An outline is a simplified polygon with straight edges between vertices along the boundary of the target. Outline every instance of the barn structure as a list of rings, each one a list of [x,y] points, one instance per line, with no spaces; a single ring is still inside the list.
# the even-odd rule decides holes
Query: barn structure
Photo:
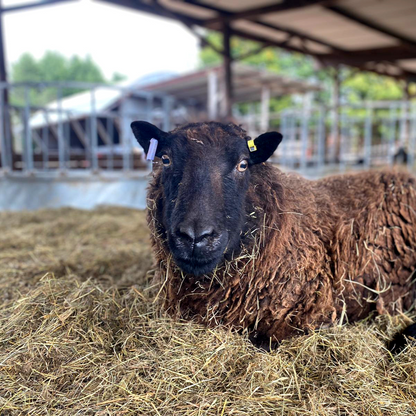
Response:
[[[29,158],[33,159],[32,169],[42,168],[47,169],[59,163],[59,157],[64,158],[64,167],[112,169],[136,169],[146,167],[140,155],[141,150],[131,132],[130,123],[137,119],[144,119],[157,125],[165,130],[169,130],[180,124],[191,121],[217,120],[223,102],[221,89],[219,87],[223,70],[223,66],[215,66],[181,75],[166,75],[157,81],[144,83],[139,81],[117,87],[102,86],[52,102],[44,108],[37,108],[32,116],[14,129],[14,138],[23,142],[27,139],[34,144],[29,148],[20,145],[24,158],[23,163],[30,163]],[[236,92],[234,102],[234,120],[242,125],[254,135],[269,128],[270,120],[270,98],[289,95],[305,96],[321,89],[318,85],[296,79],[281,76],[271,72],[236,63],[234,67]],[[252,111],[249,117],[243,117],[238,110],[238,104],[248,104]],[[96,130],[96,143],[91,143],[90,138],[92,129]],[[62,131],[64,146],[59,146],[59,131]],[[16,157],[13,169],[17,169],[22,165]]]
[[[414,0],[134,0],[94,0],[179,21],[191,30],[203,45],[209,45],[223,57],[222,68],[209,74],[206,90],[212,98],[206,109],[207,114],[222,119],[233,118],[233,105],[239,100],[238,61],[267,48],[277,47],[312,56],[320,67],[333,67],[333,101],[331,109],[318,109],[298,110],[281,115],[280,125],[295,147],[286,145],[286,156],[296,150],[303,156],[303,162],[289,161],[289,166],[305,168],[309,164],[307,157],[318,164],[326,162],[324,145],[334,150],[330,160],[340,161],[343,154],[352,154],[350,159],[368,168],[373,162],[373,157],[380,151],[379,163],[393,163],[397,140],[405,154],[409,168],[413,170],[416,144],[416,108],[412,100],[410,84],[416,82],[416,5]],[[17,161],[20,165],[17,171],[37,175],[44,165],[38,163],[38,169],[33,151],[41,135],[39,130],[32,135],[32,129],[27,127],[21,131],[23,139],[22,158],[19,162],[11,125],[17,116],[25,120],[30,119],[30,108],[12,109],[8,100],[10,88],[17,88],[7,83],[7,78],[3,42],[2,14],[73,0],[39,0],[34,2],[0,8],[0,125],[1,173],[16,172]],[[395,103],[364,103],[365,119],[354,120],[340,109],[340,84],[339,69],[342,64],[402,80],[405,101]],[[79,147],[91,155],[89,163],[82,166],[71,164],[63,119],[63,108],[51,109],[57,113],[57,127],[47,132],[56,142],[55,173],[60,173],[67,168],[82,168],[86,171],[97,173],[103,166],[96,148],[105,146],[105,129],[126,129],[101,119],[93,112],[89,123],[77,128],[68,123],[70,134],[79,143],[82,130],[88,133],[90,151],[87,144]],[[258,45],[250,53],[238,56],[232,54],[230,42],[234,36],[255,41]],[[143,101],[150,102],[147,95],[159,96],[146,108],[161,107],[164,118],[170,101],[161,96],[161,90],[143,91]],[[136,166],[135,156],[126,156],[125,150],[120,162],[125,172]],[[212,46],[206,33],[210,30],[221,32],[222,47]],[[98,86],[90,86],[89,100],[94,103]],[[164,93],[170,97],[175,89],[174,83],[166,82],[164,87],[173,91]],[[311,145],[305,140],[311,136],[324,137]],[[267,101],[267,89],[261,87],[263,103]],[[122,94],[131,94],[127,87]],[[379,148],[373,150],[374,141]],[[212,99],[217,94],[218,102]]]

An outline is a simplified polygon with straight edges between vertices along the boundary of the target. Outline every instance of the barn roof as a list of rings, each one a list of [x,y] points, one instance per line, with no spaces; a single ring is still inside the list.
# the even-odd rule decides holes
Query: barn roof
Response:
[[[173,75],[161,77],[159,81],[143,84],[140,80],[133,82],[124,82],[117,89],[110,86],[98,87],[94,89],[94,105],[90,91],[81,92],[62,99],[60,102],[54,101],[47,105],[48,119],[45,119],[45,111],[39,111],[31,117],[30,124],[32,128],[38,128],[48,123],[58,123],[61,110],[73,119],[89,117],[93,110],[93,104],[97,114],[108,110],[113,106],[132,94],[138,95],[146,99],[146,92],[159,97],[168,95],[178,100],[206,105],[208,97],[208,75],[212,72],[222,76],[223,69],[222,65],[209,68],[194,71],[181,75]],[[299,94],[322,89],[319,85],[289,77],[278,75],[272,72],[240,64],[234,64],[236,92],[235,103],[260,101],[263,86],[268,87],[272,96]]]
[[[242,64],[233,64],[234,82],[234,103],[252,102],[256,102],[260,101],[263,87],[267,87],[272,97],[277,96],[306,93],[312,91],[317,91],[321,89],[320,85],[291,77],[279,75],[270,71]],[[223,76],[224,70],[223,66],[216,66],[191,72],[165,80],[143,86],[144,91],[157,92],[167,94],[174,97],[178,100],[200,103],[204,105],[207,103],[208,93],[209,73],[216,73],[219,79]]]
[[[347,64],[358,68],[416,81],[416,0],[219,0],[99,0],[178,20],[192,28],[200,27],[215,30],[223,30],[225,26],[229,27],[232,34],[268,45],[275,46],[311,55],[325,65]]]

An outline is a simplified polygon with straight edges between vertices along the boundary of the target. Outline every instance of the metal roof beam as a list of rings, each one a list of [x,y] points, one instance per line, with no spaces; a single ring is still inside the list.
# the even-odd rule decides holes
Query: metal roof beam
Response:
[[[360,65],[369,62],[381,62],[385,61],[392,62],[398,60],[415,59],[415,51],[406,47],[384,47],[386,48],[369,49],[356,51],[353,53],[343,55],[327,54],[321,54],[319,59],[353,65]]]
[[[280,31],[288,34],[294,37],[300,38],[300,39],[309,41],[325,46],[339,53],[348,53],[348,51],[344,49],[338,47],[328,42],[315,37],[308,34],[283,27],[273,24],[267,23],[259,20],[253,19],[254,20],[249,19],[254,23],[271,29]]]
[[[290,10],[303,7],[310,6],[322,3],[328,2],[328,0],[284,0],[276,4],[265,6],[252,8],[244,11],[235,13],[215,7],[210,6],[210,5],[193,0],[185,0],[185,2],[215,11],[221,14],[218,18],[208,20],[206,24],[213,24],[227,21],[229,22],[235,20],[252,18],[266,14]]]
[[[302,54],[308,54],[314,57],[319,61],[326,65],[344,64],[353,66],[363,70],[377,73],[381,75],[387,75],[399,78],[415,78],[416,74],[402,69],[392,61],[391,65],[396,67],[401,71],[400,75],[391,74],[371,68],[366,68],[365,65],[369,60],[369,54],[375,58],[370,61],[378,62],[391,61],[402,59],[409,59],[414,58],[414,53],[407,48],[403,48],[399,52],[395,47],[368,50],[342,53],[336,51],[328,54],[316,53],[296,47],[287,44],[287,41],[279,42],[272,42],[268,39],[261,36],[255,35],[242,31],[234,29],[233,31],[234,35],[244,38],[250,39],[259,42],[269,42],[271,45]]]
[[[204,21],[199,19],[187,16],[183,14],[172,11],[164,7],[160,4],[156,2],[152,2],[148,3],[140,0],[98,0],[101,2],[110,3],[119,6],[121,6],[136,10],[158,15],[164,17],[177,20],[183,23],[188,26],[191,25],[204,26]]]
[[[285,40],[281,42],[276,41],[272,41],[262,36],[256,35],[237,29],[233,28],[233,34],[240,37],[263,43],[267,43],[271,46],[279,47],[285,49],[295,52],[298,52],[304,54],[308,54],[314,56],[318,56],[321,54],[316,54],[310,51],[300,48],[293,46],[287,44],[290,38]]]
[[[335,51],[342,53],[346,51],[330,43],[298,31],[278,26],[274,24],[273,25],[257,19],[258,14],[254,13],[253,15],[244,17],[248,20],[259,25],[286,33],[294,37],[314,42],[330,48]],[[236,19],[232,13],[211,5],[203,4],[195,0],[184,0],[185,3],[200,6],[216,12],[225,16],[229,21]],[[276,5],[267,6],[272,9],[279,8],[280,11],[298,7],[302,7],[302,2],[296,2],[292,1],[290,2],[280,3]],[[207,20],[209,21],[203,25],[207,27],[211,26],[213,20]],[[311,5],[321,2],[306,1],[307,5]],[[257,10],[261,10],[265,8],[259,8]],[[266,45],[271,46],[271,42]],[[240,12],[239,16],[241,16]]]
[[[62,3],[65,2],[76,1],[78,0],[44,0],[42,1],[29,3],[6,7],[1,8],[1,12],[5,13],[9,12],[25,10],[33,8],[45,6]]]
[[[386,73],[386,72],[375,69],[365,67],[365,63],[368,62],[368,54],[366,60],[362,59],[353,60],[353,54],[348,56],[344,55],[330,54],[321,54],[309,52],[293,46],[288,45],[284,42],[273,42],[272,45],[286,49],[294,52],[298,52],[304,54],[308,54],[314,57],[319,61],[326,65],[343,64],[353,66],[365,71],[375,72],[381,75],[387,75],[398,78],[408,78],[415,79],[416,74],[404,70],[393,63],[392,65],[397,67],[401,71],[400,75]],[[234,35],[244,38],[250,39],[259,42],[269,42],[269,39],[266,39],[260,36],[250,34],[242,31],[234,30]],[[366,50],[363,55],[374,52],[374,50]],[[409,58],[408,54],[406,58]]]

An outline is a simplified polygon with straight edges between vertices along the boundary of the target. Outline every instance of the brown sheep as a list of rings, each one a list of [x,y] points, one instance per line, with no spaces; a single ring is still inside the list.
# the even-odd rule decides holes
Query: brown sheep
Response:
[[[277,341],[337,322],[353,322],[366,317],[373,311],[393,314],[409,309],[416,299],[416,287],[413,276],[416,266],[416,179],[406,173],[379,171],[335,176],[315,181],[307,180],[295,174],[287,174],[264,162],[272,155],[282,138],[279,133],[265,133],[252,142],[243,129],[232,124],[206,123],[189,124],[166,133],[146,122],[134,122],[131,129],[147,153],[151,137],[159,140],[157,155],[163,163],[155,163],[153,177],[148,188],[148,219],[161,282],[165,308],[172,314],[210,325],[221,324],[241,330],[247,330],[254,342]]]

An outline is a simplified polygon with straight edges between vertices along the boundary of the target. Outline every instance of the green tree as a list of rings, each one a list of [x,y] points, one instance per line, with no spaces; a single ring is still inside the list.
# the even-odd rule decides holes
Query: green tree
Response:
[[[298,53],[292,53],[276,47],[269,47],[256,54],[243,59],[242,62],[287,76],[317,81],[324,87],[324,91],[316,95],[317,101],[330,106],[331,100],[331,91],[333,83],[333,70],[329,68],[318,69],[314,61],[311,57]],[[390,77],[381,76],[370,72],[358,71],[345,67],[341,67],[341,77],[342,81],[341,94],[341,102],[358,103],[368,100],[399,100],[403,98],[403,89],[400,82]],[[234,57],[242,56],[261,47],[258,43],[233,37],[231,43],[231,49]],[[208,46],[201,50],[199,58],[201,67],[221,64],[222,57],[212,48]],[[286,97],[272,100],[272,110],[277,111],[294,104],[292,100]],[[221,49],[222,39],[221,33],[208,33],[208,39],[217,49]]]
[[[12,73],[11,75],[12,81],[18,82],[33,81],[41,81],[42,77],[41,70],[38,63],[32,55],[28,53],[24,53],[20,58],[12,67]]]
[[[268,47],[241,60],[242,62],[256,67],[290,77],[314,80],[320,79],[322,81],[325,77],[324,71],[317,71],[314,64],[313,59],[305,55],[297,53],[291,53],[279,48]],[[233,37],[231,41],[231,50],[234,58],[248,54],[259,49],[261,45],[256,42]],[[222,62],[222,56],[209,46],[202,49],[199,56],[200,66],[203,67],[217,65]],[[278,112],[294,105],[293,97],[287,96],[276,98],[271,99],[271,111]],[[222,39],[222,35],[218,33],[211,33],[207,36],[210,42],[216,49],[221,49]],[[243,113],[249,108],[245,105],[241,105],[240,109]],[[327,93],[320,99],[327,99]]]
[[[23,54],[16,63],[13,64],[11,70],[11,81],[15,83],[30,82],[55,82],[72,81],[92,83],[105,83],[116,82],[125,79],[123,75],[116,73],[110,81],[106,79],[98,65],[94,62],[90,56],[84,58],[77,56],[68,58],[58,52],[51,51],[47,51],[42,58],[36,60],[31,54],[27,53]],[[32,88],[27,90],[30,97],[30,102],[32,106],[42,106],[56,99],[57,95],[57,89],[50,87],[36,89]],[[25,105],[25,88],[14,88],[11,94],[11,102],[15,105]],[[68,96],[83,90],[76,88],[64,88],[62,91],[62,96]]]

